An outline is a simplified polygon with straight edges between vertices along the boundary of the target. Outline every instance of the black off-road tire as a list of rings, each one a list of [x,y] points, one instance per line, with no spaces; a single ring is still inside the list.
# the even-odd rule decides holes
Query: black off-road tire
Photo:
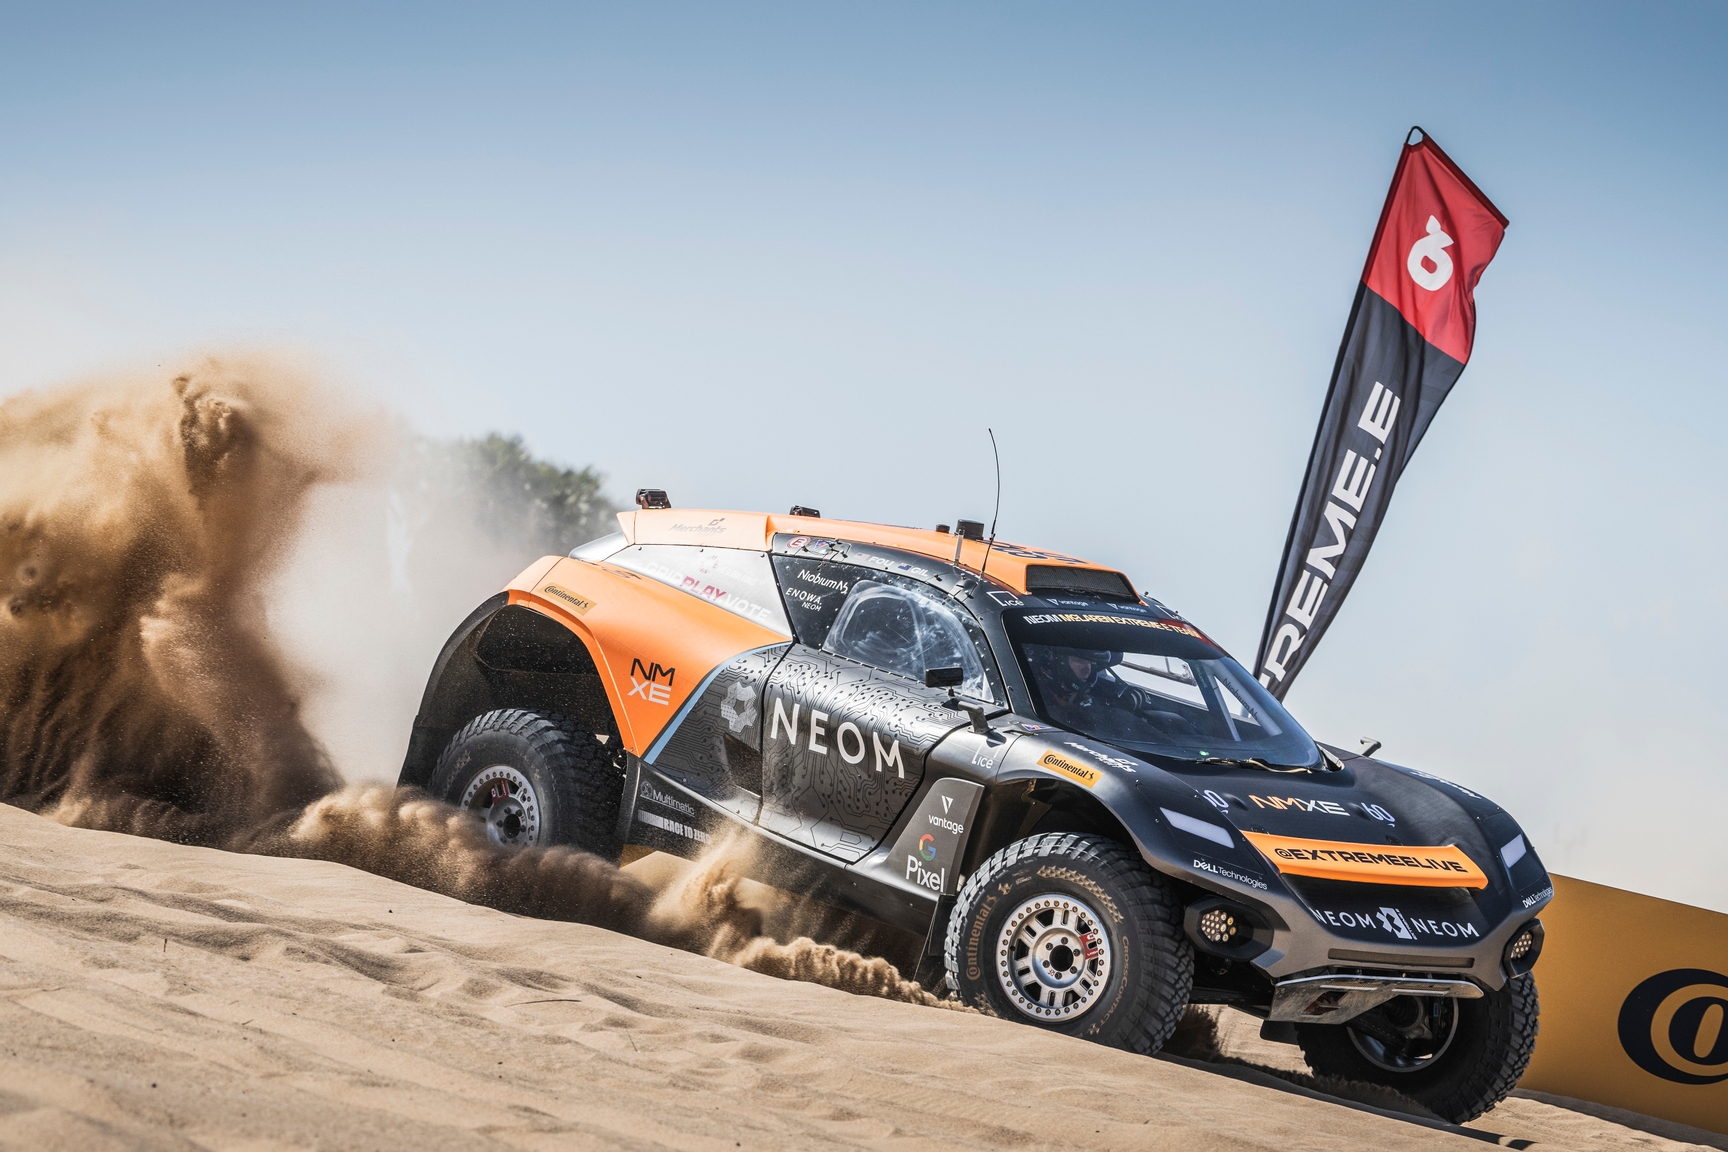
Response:
[[[1172,889],[1129,848],[1098,836],[1050,832],[1013,843],[991,856],[963,885],[948,923],[944,954],[947,971],[964,1002],[999,1016],[1143,1054],[1155,1053],[1173,1033],[1186,1008],[1193,977],[1193,950],[1181,927],[1182,908]],[[1014,978],[1016,964],[1031,964],[1015,952],[1033,935],[1043,933],[1029,951],[1064,947],[1054,918],[1042,929],[1033,922],[1047,913],[1026,910],[1047,899],[1054,905],[1081,906],[1095,913],[1108,965],[1086,1005],[1069,1005],[1070,1018],[1036,1018],[1025,988],[1040,992],[1039,985]],[[1069,960],[1080,964],[1082,972],[1097,959],[1083,951]],[[1007,989],[1010,980],[1023,987],[1018,999]],[[1004,935],[1016,922],[1024,927],[1009,938]],[[1063,993],[1045,988],[1052,998]]]
[[[473,811],[486,820],[492,841],[507,847],[547,847],[566,844],[616,862],[620,849],[616,830],[625,775],[615,761],[616,736],[604,743],[579,723],[559,714],[502,708],[476,717],[453,737],[439,759],[427,790],[434,796]],[[502,786],[504,796],[493,795]]]
[[[1534,976],[1524,975],[1479,999],[1453,1001],[1458,1011],[1457,1029],[1449,1046],[1427,1065],[1407,1071],[1390,1070],[1368,1060],[1350,1035],[1348,1025],[1296,1025],[1297,1039],[1309,1067],[1318,1074],[1384,1085],[1414,1099],[1452,1123],[1464,1124],[1499,1104],[1516,1087],[1531,1059],[1538,1031],[1539,1003]]]

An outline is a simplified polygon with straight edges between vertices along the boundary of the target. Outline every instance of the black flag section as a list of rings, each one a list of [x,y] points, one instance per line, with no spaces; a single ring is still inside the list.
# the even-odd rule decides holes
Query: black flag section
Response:
[[[1363,565],[1401,474],[1469,358],[1474,332],[1473,290],[1502,239],[1507,221],[1424,132],[1419,142],[1404,146],[1353,304],[1292,521],[1256,661],[1256,676],[1281,700],[1333,618]]]

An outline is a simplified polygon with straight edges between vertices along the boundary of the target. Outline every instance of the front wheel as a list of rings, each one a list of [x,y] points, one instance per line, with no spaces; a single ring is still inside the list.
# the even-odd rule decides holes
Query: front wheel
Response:
[[[439,759],[427,790],[434,796],[479,815],[493,844],[507,848],[573,846],[611,860],[618,856],[616,829],[624,779],[607,744],[565,716],[517,709],[501,709],[478,716],[454,736]]]
[[[997,1015],[1144,1054],[1156,1052],[1171,1035],[1184,1012],[1192,982],[1194,953],[1181,928],[1181,906],[1169,888],[1136,854],[1117,842],[1091,836],[1055,832],[1019,841],[998,851],[970,877],[958,895],[945,938],[945,964],[964,1002]]]
[[[1538,1030],[1539,1003],[1534,977],[1526,974],[1475,1000],[1399,996],[1342,1025],[1296,1025],[1298,1042],[1310,1068],[1319,1074],[1380,1084],[1411,1097],[1445,1119],[1462,1124],[1493,1108],[1513,1090],[1529,1064]]]

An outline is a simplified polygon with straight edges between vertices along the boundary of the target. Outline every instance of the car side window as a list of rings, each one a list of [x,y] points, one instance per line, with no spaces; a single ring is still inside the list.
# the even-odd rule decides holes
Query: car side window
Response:
[[[964,624],[944,601],[919,587],[864,578],[853,585],[822,645],[825,651],[922,682],[927,669],[959,666],[965,678],[958,690],[968,697],[988,701],[993,699],[980,655]]]
[[[841,608],[855,584],[875,573],[852,565],[800,556],[776,555],[773,559],[787,616],[799,642],[813,648],[821,648]]]

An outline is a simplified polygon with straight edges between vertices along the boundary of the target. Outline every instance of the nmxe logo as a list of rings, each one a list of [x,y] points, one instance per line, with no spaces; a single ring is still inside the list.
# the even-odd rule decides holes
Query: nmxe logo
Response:
[[[674,681],[675,668],[664,668],[656,662],[645,665],[640,659],[633,659],[631,671],[632,688],[627,695],[644,699],[649,703],[668,706],[671,696],[671,687]]]

